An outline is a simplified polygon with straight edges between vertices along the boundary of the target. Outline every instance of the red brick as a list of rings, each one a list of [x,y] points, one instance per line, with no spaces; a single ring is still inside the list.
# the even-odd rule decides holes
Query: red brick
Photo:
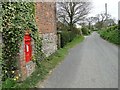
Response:
[[[43,2],[39,2],[37,3],[36,4],[36,14],[35,12],[36,21],[39,31],[44,34],[44,33],[48,33],[55,32],[55,27],[56,29],[55,22],[56,24],[55,20],[56,22],[55,18],[56,20],[55,13],[56,15],[55,10],[56,10],[55,7],[55,3],[46,2],[42,3]]]

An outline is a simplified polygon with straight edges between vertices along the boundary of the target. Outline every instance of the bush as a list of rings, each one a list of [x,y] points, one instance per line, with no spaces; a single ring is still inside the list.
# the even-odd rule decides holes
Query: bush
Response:
[[[83,35],[89,35],[90,34],[90,30],[86,27],[82,27],[81,30]]]
[[[70,32],[66,31],[62,31],[64,32],[61,32],[61,47],[64,47],[69,41],[70,43],[71,37],[70,36]]]
[[[112,26],[110,27],[106,28],[108,29],[103,29],[99,31],[101,37],[115,44],[120,45],[120,39],[119,41],[120,36],[119,35],[120,33],[118,29],[118,26]]]
[[[82,29],[73,27],[73,31],[72,32],[76,35],[81,35],[81,30]]]
[[[118,30],[120,30],[120,19],[118,22]]]
[[[80,35],[80,30],[75,27],[73,27],[72,31],[69,26],[63,24],[61,27],[58,27],[58,33],[59,33],[61,37],[60,42],[61,40],[61,46],[59,46],[63,48],[67,43],[72,41],[77,35]]]
[[[61,47],[63,47],[68,43],[72,41],[72,40],[78,35],[71,31],[62,31],[61,34]]]
[[[9,88],[13,87],[16,83],[13,79],[9,78],[8,79],[7,78],[5,82],[3,82],[2,86],[3,90],[5,88]]]

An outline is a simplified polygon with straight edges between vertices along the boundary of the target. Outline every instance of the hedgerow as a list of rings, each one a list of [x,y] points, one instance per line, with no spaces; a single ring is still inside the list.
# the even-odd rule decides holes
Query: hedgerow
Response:
[[[74,27],[73,28],[72,32],[71,30],[70,32],[69,26],[65,26],[61,28],[61,33],[60,31],[61,39],[61,47],[63,47],[68,43],[72,41],[76,36],[80,35],[80,30]]]
[[[101,37],[109,41],[110,42],[114,43],[115,44],[120,45],[120,39],[119,41],[120,36],[118,35],[120,35],[120,31],[118,30],[118,26],[117,25],[115,26],[111,26],[106,29],[106,28],[103,29],[99,31]]]

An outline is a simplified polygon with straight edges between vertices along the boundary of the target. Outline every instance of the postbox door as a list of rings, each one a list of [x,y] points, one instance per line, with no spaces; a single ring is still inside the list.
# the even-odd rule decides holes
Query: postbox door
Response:
[[[31,39],[31,37],[29,36],[25,36],[24,41],[25,39],[25,46],[24,44],[25,52],[25,58],[26,62],[29,62],[31,60],[32,52]]]

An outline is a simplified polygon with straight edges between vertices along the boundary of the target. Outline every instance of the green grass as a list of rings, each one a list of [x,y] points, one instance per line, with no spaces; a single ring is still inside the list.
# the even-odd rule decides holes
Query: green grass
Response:
[[[84,37],[83,36],[79,36],[75,38],[72,42],[68,43],[65,47],[58,50],[57,51],[57,52],[53,54],[45,60],[41,61],[39,67],[36,67],[36,69],[31,76],[26,79],[26,80],[21,83],[16,84],[13,88],[22,88],[20,87],[25,88],[34,88],[37,84],[37,83],[42,81],[48,76],[50,71],[56,67],[56,65],[58,65],[63,59],[64,61],[65,56],[68,54],[68,50],[84,40]]]

